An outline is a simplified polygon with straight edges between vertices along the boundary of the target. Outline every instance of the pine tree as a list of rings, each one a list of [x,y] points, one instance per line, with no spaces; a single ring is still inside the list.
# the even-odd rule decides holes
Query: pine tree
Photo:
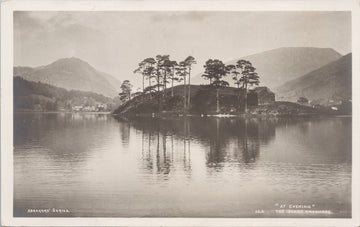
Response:
[[[219,88],[229,86],[229,83],[223,79],[227,74],[228,73],[228,69],[223,62],[217,59],[214,60],[210,59],[204,64],[205,72],[202,76],[210,81],[210,85],[216,88],[216,112],[218,113],[220,112],[219,99]]]

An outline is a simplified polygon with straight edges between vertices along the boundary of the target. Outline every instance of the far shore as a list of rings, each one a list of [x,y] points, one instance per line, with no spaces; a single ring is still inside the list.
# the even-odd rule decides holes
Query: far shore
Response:
[[[112,114],[115,118],[118,117],[143,117],[147,118],[151,117],[152,118],[177,117],[181,118],[182,117],[193,117],[216,118],[275,118],[279,117],[283,118],[292,117],[352,117],[352,115],[350,114],[337,114],[315,113],[310,113],[288,114],[250,114],[252,113],[244,114],[194,114],[172,113],[146,113],[144,114]]]
[[[78,112],[72,111],[41,111],[25,110],[15,110],[14,113],[39,113],[44,114],[57,113],[61,113],[78,114],[108,114],[108,115],[112,113],[112,112],[108,111],[110,112],[104,112],[106,111],[100,112],[95,112],[79,111]]]
[[[178,118],[187,117],[195,117],[218,118],[266,118],[287,117],[352,117],[352,114],[339,114],[331,113],[333,114],[325,113],[309,113],[287,114],[256,114],[252,113],[244,114],[246,113],[236,114],[218,113],[208,114],[186,113],[172,112],[154,113],[132,114],[115,114],[112,112],[89,112],[83,111],[85,112],[63,111],[45,111],[15,110],[14,113],[17,114],[27,114],[25,113],[34,114],[58,114],[62,113],[69,114],[91,114],[95,115],[99,114],[104,115],[111,115],[115,117],[144,117],[148,118],[149,117],[153,118],[174,117],[180,117]]]

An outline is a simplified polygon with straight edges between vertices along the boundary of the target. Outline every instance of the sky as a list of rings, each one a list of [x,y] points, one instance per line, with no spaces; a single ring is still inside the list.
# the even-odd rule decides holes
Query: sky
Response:
[[[14,65],[35,67],[49,64],[61,58],[76,57],[85,61],[100,71],[108,73],[121,81],[129,78],[136,86],[140,86],[141,76],[132,74],[139,62],[148,57],[154,57],[159,54],[169,54],[172,60],[182,61],[189,55],[194,56],[198,63],[193,68],[193,75],[200,73],[206,60],[210,58],[214,58],[226,61],[256,53],[281,47],[311,47],[332,48],[343,55],[351,52],[351,14],[347,12],[321,12],[317,11],[307,12],[216,12],[194,11],[172,12],[168,11],[158,12],[85,12],[69,11],[65,12],[53,11],[16,11],[14,15]]]

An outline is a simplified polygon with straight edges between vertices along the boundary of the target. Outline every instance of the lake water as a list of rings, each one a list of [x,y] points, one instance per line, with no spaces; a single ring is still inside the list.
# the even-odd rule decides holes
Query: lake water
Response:
[[[317,217],[351,217],[351,118],[341,117],[302,119],[250,119],[230,118],[226,119],[206,118],[170,118],[164,119],[144,118],[128,120],[124,119],[115,120],[111,115],[100,114],[42,113],[19,113],[14,115],[14,216],[65,216],[88,217]],[[60,209],[60,213],[53,211],[53,208]],[[49,209],[50,213],[42,213]]]

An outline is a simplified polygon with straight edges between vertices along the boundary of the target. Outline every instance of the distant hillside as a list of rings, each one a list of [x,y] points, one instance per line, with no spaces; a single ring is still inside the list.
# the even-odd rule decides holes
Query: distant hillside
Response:
[[[322,67],[294,80],[290,81],[275,89],[276,97],[279,100],[296,101],[301,96],[306,98],[316,103],[325,104],[332,100],[335,102],[339,101],[350,100],[352,95],[351,93],[352,81],[352,55],[351,53]]]
[[[14,77],[18,76],[30,81],[40,82],[64,88],[68,90],[74,90],[89,91],[101,94],[113,98],[119,93],[120,85],[121,83],[115,78],[105,73],[98,71],[86,62],[83,61],[77,58],[63,58],[65,59],[60,59],[48,65],[34,68],[28,67],[14,67]]]
[[[20,77],[14,77],[14,110],[41,111],[51,111],[66,110],[71,111],[73,106],[95,106],[98,104],[106,104],[106,108],[102,109],[105,111],[107,110],[110,111],[114,108],[115,104],[115,100],[109,98],[102,95],[91,92],[79,91],[73,90],[69,91],[63,88],[59,88],[51,85],[45,84],[39,82],[27,81]]]
[[[266,86],[272,89],[286,82],[306,74],[327,64],[340,58],[341,56],[339,53],[332,49],[328,48],[296,47],[287,47],[285,48],[279,48],[236,59],[229,62],[225,62],[225,64],[235,64],[240,59],[249,60],[257,70],[260,77],[260,86]],[[201,78],[201,73],[192,80],[195,84],[205,84],[208,82]],[[233,87],[233,82],[231,76],[229,75],[227,79]]]

